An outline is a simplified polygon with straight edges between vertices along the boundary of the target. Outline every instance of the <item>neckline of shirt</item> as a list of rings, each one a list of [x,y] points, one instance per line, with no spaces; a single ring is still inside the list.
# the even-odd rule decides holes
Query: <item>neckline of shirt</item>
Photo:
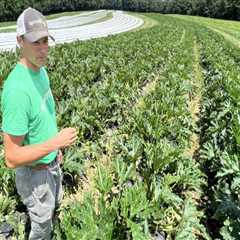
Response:
[[[39,70],[35,71],[32,69],[20,63],[17,63],[17,65],[23,68],[28,71],[33,75],[37,76],[38,75],[41,73],[41,67]]]

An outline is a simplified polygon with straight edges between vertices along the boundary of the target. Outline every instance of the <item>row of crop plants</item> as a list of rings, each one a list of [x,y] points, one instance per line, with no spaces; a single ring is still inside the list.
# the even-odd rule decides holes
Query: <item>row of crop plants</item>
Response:
[[[163,24],[164,28],[155,35],[151,34],[153,42],[166,34],[171,37],[171,41],[163,43],[165,48],[171,45],[168,52],[169,59],[165,59],[165,69],[159,72],[155,80],[148,83],[150,89],[144,94],[140,95],[133,105],[129,102],[125,105],[120,106],[125,114],[122,122],[110,131],[108,130],[98,139],[94,143],[95,154],[92,160],[92,179],[93,183],[89,184],[88,191],[84,191],[80,198],[74,198],[62,208],[57,235],[59,239],[63,238],[70,239],[78,238],[89,239],[157,239],[164,235],[166,239],[209,239],[204,227],[201,222],[203,215],[198,206],[199,204],[204,177],[200,170],[199,165],[190,157],[185,155],[185,151],[189,146],[189,140],[194,128],[188,107],[189,95],[192,90],[190,82],[193,77],[193,34],[170,18],[159,18],[168,24]],[[161,56],[153,58],[156,62]],[[175,30],[172,24],[176,24]]]
[[[224,239],[240,239],[240,223],[239,206],[240,200],[239,196],[240,190],[240,166],[239,162],[240,150],[240,94],[240,65],[240,50],[229,42],[221,35],[202,27],[197,27],[196,32],[199,44],[201,47],[201,65],[203,69],[204,81],[203,104],[201,114],[200,130],[201,140],[200,159],[203,170],[208,177],[208,184],[205,193],[207,198],[206,205],[206,213],[208,220],[207,225],[213,238]]]

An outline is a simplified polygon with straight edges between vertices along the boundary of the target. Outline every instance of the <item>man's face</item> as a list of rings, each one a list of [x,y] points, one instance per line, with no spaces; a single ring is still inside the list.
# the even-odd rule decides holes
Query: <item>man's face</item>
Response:
[[[40,39],[35,42],[29,42],[26,38],[22,37],[24,38],[21,37],[20,41],[18,38],[18,41],[23,51],[23,55],[30,63],[39,68],[40,67],[44,65],[46,63],[48,54],[48,46],[49,48],[48,41],[48,37],[44,37]]]

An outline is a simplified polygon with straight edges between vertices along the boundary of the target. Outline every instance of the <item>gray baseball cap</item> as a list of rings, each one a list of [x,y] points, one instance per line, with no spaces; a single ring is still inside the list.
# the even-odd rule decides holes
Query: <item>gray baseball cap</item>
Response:
[[[54,38],[50,35],[48,31],[48,27],[46,19],[39,11],[33,8],[29,7],[30,8],[25,9],[18,18],[17,21],[17,36],[24,36],[28,41],[33,42],[34,42],[44,37],[50,37],[55,42]]]

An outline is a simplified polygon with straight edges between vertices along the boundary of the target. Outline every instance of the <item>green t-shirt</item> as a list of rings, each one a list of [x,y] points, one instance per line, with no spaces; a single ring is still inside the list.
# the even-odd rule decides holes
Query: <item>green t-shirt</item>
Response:
[[[42,143],[56,135],[58,131],[56,122],[55,103],[52,94],[47,73],[44,67],[41,67],[39,71],[34,71],[19,63],[18,63],[9,75],[7,79],[4,83],[1,100],[2,120],[2,131],[15,136],[25,135],[25,139],[23,145],[37,144]],[[50,163],[57,156],[57,151],[53,151],[44,157],[34,162],[32,166],[40,163]]]

